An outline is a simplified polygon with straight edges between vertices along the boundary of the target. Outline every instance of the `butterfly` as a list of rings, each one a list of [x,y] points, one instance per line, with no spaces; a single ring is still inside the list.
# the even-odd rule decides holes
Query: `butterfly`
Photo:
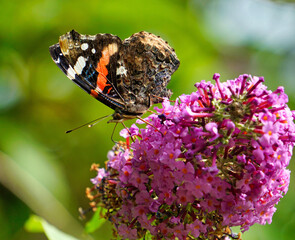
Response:
[[[59,37],[59,42],[49,47],[50,54],[53,60],[62,71],[66,74],[68,78],[93,97],[114,110],[111,122],[122,122],[128,119],[138,118],[148,110],[152,104],[162,102],[164,98],[170,98],[172,92],[166,88],[172,75],[178,68],[180,63],[173,48],[165,41],[160,37],[144,31],[136,33],[123,41],[117,36],[110,34],[82,35],[73,30]]]

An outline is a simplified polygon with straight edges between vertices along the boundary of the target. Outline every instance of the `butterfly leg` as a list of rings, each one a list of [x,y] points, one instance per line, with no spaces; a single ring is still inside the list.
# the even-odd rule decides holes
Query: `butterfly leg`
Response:
[[[149,95],[155,98],[161,99],[163,102],[165,99],[168,100],[170,102],[176,102],[176,100],[172,100],[165,98],[164,98],[153,94]]]
[[[149,109],[147,111],[153,114],[157,114],[157,113]]]
[[[130,131],[127,127],[123,122],[121,122],[123,126],[128,132],[131,138],[132,142],[135,142],[134,137],[132,136]]]
[[[111,140],[116,144],[117,144],[117,142],[113,140],[113,136],[116,128],[118,124],[119,123],[116,123],[113,129],[111,136]]]

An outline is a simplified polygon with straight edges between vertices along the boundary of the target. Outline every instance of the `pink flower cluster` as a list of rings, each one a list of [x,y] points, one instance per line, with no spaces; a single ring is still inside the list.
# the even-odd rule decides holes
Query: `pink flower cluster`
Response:
[[[181,95],[173,105],[168,100],[164,101],[161,108],[156,108],[157,114],[153,114],[144,120],[152,124],[140,129],[134,124],[131,128],[122,130],[121,135],[134,140],[132,144],[118,143],[108,155],[107,169],[97,168],[98,174],[92,181],[95,187],[88,191],[89,198],[95,199],[97,205],[107,209],[105,216],[113,223],[118,235],[123,238],[136,239],[149,235],[154,239],[205,239],[215,237],[237,237],[229,231],[229,227],[240,226],[243,232],[255,223],[263,224],[271,222],[276,205],[288,189],[290,171],[286,169],[291,157],[295,139],[295,126],[293,122],[294,114],[287,106],[288,98],[281,86],[274,93],[266,88],[263,77],[252,77],[246,74],[224,83],[219,82],[219,73],[212,78],[216,81],[215,85],[205,81],[195,84],[197,91],[189,95]]]

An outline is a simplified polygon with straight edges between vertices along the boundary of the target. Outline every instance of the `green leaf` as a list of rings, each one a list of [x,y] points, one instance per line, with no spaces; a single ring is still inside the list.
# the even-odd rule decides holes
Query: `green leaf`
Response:
[[[42,220],[42,218],[36,215],[31,215],[27,221],[26,222],[24,226],[25,230],[29,232],[37,233],[44,232],[43,227],[41,222]]]
[[[58,229],[43,219],[42,218],[41,222],[45,233],[49,240],[78,240],[78,239],[63,232]]]
[[[87,222],[85,226],[85,230],[87,233],[91,233],[95,231],[96,230],[101,227],[101,225],[105,223],[106,221],[107,220],[101,217],[103,216],[100,216],[106,212],[106,209],[100,208],[98,208],[90,221]]]

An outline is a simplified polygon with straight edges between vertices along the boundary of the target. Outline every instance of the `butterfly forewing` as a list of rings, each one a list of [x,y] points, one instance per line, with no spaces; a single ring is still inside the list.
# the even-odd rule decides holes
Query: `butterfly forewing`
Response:
[[[114,109],[124,107],[124,103],[120,97],[114,86],[116,70],[115,62],[117,61],[119,54],[119,49],[121,45],[121,40],[116,36],[109,34],[85,35],[81,35],[73,30],[61,36],[58,43],[50,48],[50,52],[54,60],[55,55],[59,56],[58,52],[61,52],[59,62],[55,61],[58,66],[65,72],[67,76],[88,93],[105,104]]]

